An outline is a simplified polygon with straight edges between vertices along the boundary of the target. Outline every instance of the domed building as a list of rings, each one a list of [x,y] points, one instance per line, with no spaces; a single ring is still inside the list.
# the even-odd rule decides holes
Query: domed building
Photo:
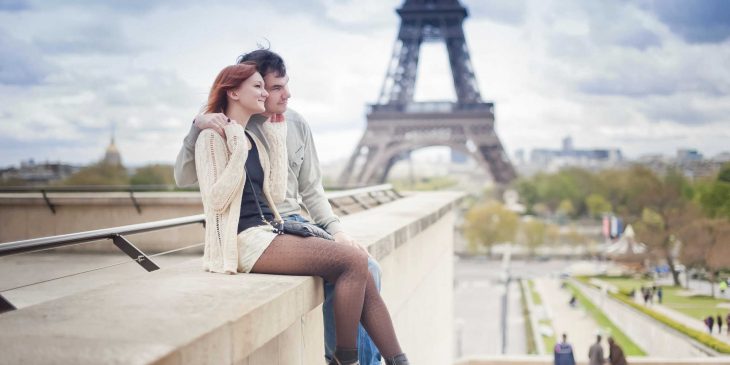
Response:
[[[105,154],[101,162],[103,164],[115,166],[122,166],[121,156],[115,144],[115,140],[113,134],[109,145],[107,146]]]

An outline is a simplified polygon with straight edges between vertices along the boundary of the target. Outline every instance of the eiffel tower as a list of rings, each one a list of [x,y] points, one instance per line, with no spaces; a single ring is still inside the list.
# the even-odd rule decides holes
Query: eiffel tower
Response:
[[[348,187],[383,183],[393,165],[400,160],[408,157],[411,151],[432,146],[447,146],[471,157],[499,183],[506,183],[515,178],[515,172],[494,129],[494,104],[482,101],[463,32],[463,21],[468,15],[466,8],[457,0],[407,0],[397,12],[402,20],[386,77],[377,103],[368,107],[366,130],[340,177],[339,186]],[[414,102],[413,98],[421,43],[442,40],[446,45],[457,98],[457,102]]]

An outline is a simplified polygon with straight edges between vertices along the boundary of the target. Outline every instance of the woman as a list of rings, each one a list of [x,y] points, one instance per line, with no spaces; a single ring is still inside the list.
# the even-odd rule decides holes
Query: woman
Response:
[[[319,238],[277,234],[259,217],[262,213],[267,221],[279,216],[271,207],[284,198],[287,178],[286,123],[265,121],[262,128],[270,150],[266,150],[257,137],[244,131],[251,115],[264,112],[264,102],[268,95],[264,88],[264,81],[252,62],[225,67],[220,73],[211,88],[206,113],[223,113],[230,119],[225,128],[225,139],[210,129],[203,130],[196,141],[195,161],[206,218],[206,227],[203,266],[208,271],[233,274],[237,272],[319,276],[335,284],[334,305],[337,346],[332,364],[357,364],[357,326],[360,321],[372,338],[388,364],[409,364],[401,350],[387,309],[368,272],[366,253],[356,248]]]

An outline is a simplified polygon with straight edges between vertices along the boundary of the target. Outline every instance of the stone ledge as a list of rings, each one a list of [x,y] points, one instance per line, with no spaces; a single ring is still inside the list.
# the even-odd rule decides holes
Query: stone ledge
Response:
[[[206,353],[218,346],[230,348],[226,342],[238,343],[239,354],[217,354],[226,362],[235,355],[240,359],[262,345],[322,302],[322,280],[309,277],[266,275],[228,275],[207,273],[201,269],[200,260],[196,259],[174,267],[134,277],[111,285],[4,314],[0,318],[0,341],[3,345],[3,359],[9,363],[133,363],[145,364],[162,360],[179,352]]]
[[[0,315],[0,341],[3,345],[3,361],[10,363],[73,363],[77,364],[120,363],[128,364],[233,363],[242,360],[322,303],[323,292],[320,278],[253,274],[231,276],[204,272],[200,268],[200,260],[196,259],[177,266],[130,278],[107,286]],[[418,194],[343,218],[343,223],[350,234],[368,248],[376,258],[383,258],[450,212],[463,197],[463,193],[439,192]]]
[[[344,230],[367,249],[377,260],[387,256],[401,245],[440,219],[455,208],[461,201],[465,195],[463,192],[436,192],[420,193],[408,196],[390,203],[341,218]]]

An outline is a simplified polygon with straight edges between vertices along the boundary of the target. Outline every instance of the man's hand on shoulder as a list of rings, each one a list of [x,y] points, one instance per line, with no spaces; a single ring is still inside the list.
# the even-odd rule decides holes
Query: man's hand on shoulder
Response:
[[[224,129],[227,124],[228,118],[222,113],[209,113],[207,114],[200,114],[195,117],[194,125],[199,129],[202,130],[210,128],[220,135],[224,138],[226,137],[225,131]]]
[[[369,255],[370,255],[366,248],[361,245],[346,233],[343,231],[339,231],[341,232],[335,233],[333,237],[335,241],[336,242],[344,244],[361,249],[362,250]]]

